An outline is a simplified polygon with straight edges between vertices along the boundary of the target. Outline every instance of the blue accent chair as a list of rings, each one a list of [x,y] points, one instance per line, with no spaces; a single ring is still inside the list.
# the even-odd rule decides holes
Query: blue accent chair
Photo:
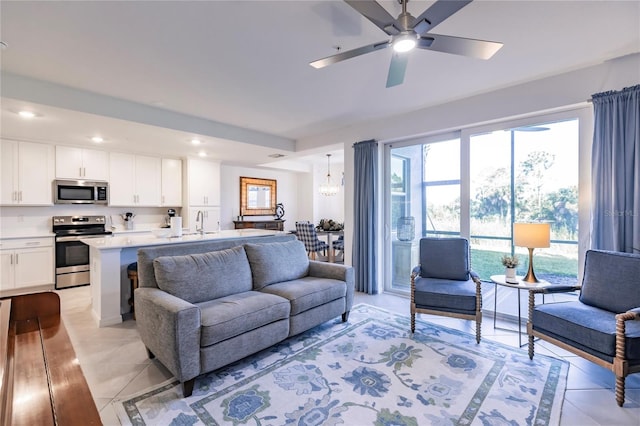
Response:
[[[481,283],[478,276],[470,269],[468,240],[463,238],[421,238],[419,248],[419,255],[420,265],[413,269],[411,277],[411,333],[415,332],[415,314],[420,313],[437,315],[471,320],[476,322],[476,342],[480,344],[481,336],[482,308]]]
[[[587,250],[582,285],[561,287],[533,289],[529,291],[529,317],[527,328],[529,339],[529,357],[533,359],[535,338],[542,339],[612,371],[616,377],[615,395],[617,404],[622,407],[625,397],[625,379],[627,375],[640,371],[640,254],[636,254],[597,250]],[[573,301],[542,304],[535,307],[535,295],[571,291],[580,290],[579,301]]]

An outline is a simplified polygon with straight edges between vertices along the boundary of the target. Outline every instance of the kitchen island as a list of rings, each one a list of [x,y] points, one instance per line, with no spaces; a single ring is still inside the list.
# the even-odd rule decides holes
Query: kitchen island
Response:
[[[98,326],[103,327],[123,322],[123,314],[128,313],[129,307],[127,300],[130,296],[130,286],[127,276],[127,265],[137,261],[137,250],[141,247],[190,243],[211,240],[226,240],[256,238],[273,235],[284,234],[284,232],[255,229],[244,229],[242,230],[225,230],[214,232],[187,234],[180,237],[161,238],[155,236],[151,233],[141,235],[119,236],[110,236],[102,238],[94,238],[80,240],[90,247],[90,273],[92,304],[92,314]]]

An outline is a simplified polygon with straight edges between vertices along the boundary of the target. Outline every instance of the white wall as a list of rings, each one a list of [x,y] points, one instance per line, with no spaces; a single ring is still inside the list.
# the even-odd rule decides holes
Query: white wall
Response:
[[[275,179],[277,183],[277,202],[283,204],[285,209],[285,230],[295,230],[295,222],[302,219],[298,207],[303,200],[299,200],[300,188],[304,187],[305,179],[300,177],[306,173],[300,173],[269,169],[241,167],[221,164],[221,229],[234,229],[233,221],[238,219],[240,203],[240,176],[268,179]],[[271,220],[275,216],[252,216],[249,218]]]

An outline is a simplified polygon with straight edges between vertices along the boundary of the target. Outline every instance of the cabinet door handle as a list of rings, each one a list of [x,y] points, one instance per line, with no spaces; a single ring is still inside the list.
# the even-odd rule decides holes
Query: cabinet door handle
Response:
[[[162,195],[161,200],[162,204],[165,204],[165,197],[166,196]]]
[[[10,264],[13,265],[14,263],[14,256],[12,253],[10,256]]]
[[[12,201],[17,201],[17,191],[12,191]]]
[[[83,177],[86,177],[86,169],[87,168],[83,167]]]
[[[15,257],[15,264],[17,265],[19,262],[19,256],[16,252]]]
[[[82,177],[82,167],[79,167],[79,177]]]
[[[24,245],[29,246],[33,246],[40,245],[40,242],[36,241],[34,242],[28,242]]]
[[[18,201],[21,202],[22,202],[22,190],[20,190],[19,193]]]

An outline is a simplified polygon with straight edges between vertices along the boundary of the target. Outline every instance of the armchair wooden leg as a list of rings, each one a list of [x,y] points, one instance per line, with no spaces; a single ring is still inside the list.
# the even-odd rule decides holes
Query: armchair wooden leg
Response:
[[[411,312],[411,333],[414,333],[415,331],[415,313],[413,312]]]
[[[625,398],[625,377],[616,376],[616,388],[615,392],[616,396],[616,401],[618,406],[621,407],[623,406]]]
[[[477,344],[479,344],[481,340],[481,322],[477,321],[476,322],[476,340]]]
[[[528,353],[530,360],[532,360],[534,356],[534,336],[530,334],[528,337]]]

